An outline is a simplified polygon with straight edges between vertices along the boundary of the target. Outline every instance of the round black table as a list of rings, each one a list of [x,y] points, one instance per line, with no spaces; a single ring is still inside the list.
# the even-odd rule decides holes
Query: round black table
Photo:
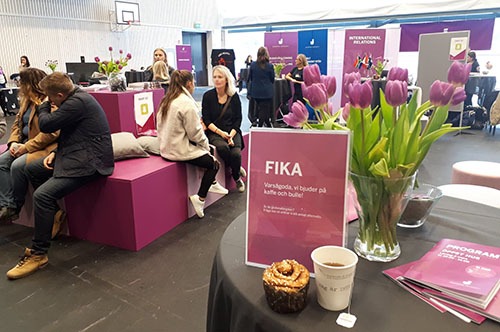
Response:
[[[500,210],[494,208],[467,201],[444,197],[435,207],[426,223],[418,229],[398,229],[398,236],[403,253],[397,260],[389,263],[375,263],[360,259],[357,267],[351,311],[358,319],[351,331],[419,332],[426,331],[499,331],[500,324],[487,319],[479,326],[472,323],[468,324],[448,313],[441,313],[397,285],[382,274],[383,270],[405,264],[418,259],[443,238],[449,238],[479,243],[492,246],[500,246]],[[280,331],[347,331],[335,323],[339,313],[322,309],[317,302],[315,281],[311,279],[307,306],[302,312],[293,314],[278,314],[272,311],[266,303],[262,282],[262,269],[246,266],[244,262],[245,252],[245,214],[242,214],[228,227],[221,240],[213,265],[210,284],[207,317],[207,332],[238,331],[236,332]],[[352,249],[358,225],[357,221],[349,225],[349,240],[348,247]]]
[[[145,82],[145,72],[143,71],[126,71],[125,74],[127,82],[127,84],[130,83],[141,82]]]
[[[272,121],[273,125],[276,121],[277,115],[282,106],[287,104],[289,99],[292,97],[290,85],[288,80],[280,78],[275,78],[273,86],[274,90],[273,105]]]

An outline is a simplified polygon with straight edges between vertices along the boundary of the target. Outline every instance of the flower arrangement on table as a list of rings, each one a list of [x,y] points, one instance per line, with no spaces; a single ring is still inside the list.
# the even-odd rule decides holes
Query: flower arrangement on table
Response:
[[[54,73],[56,68],[58,64],[58,61],[56,60],[47,60],[45,64],[45,66],[51,69],[52,73]]]
[[[279,78],[281,77],[281,73],[283,69],[285,66],[285,64],[283,63],[279,63],[277,64],[273,64],[274,69],[276,77]]]
[[[110,85],[112,91],[126,91],[126,84],[125,77],[119,74],[122,69],[127,65],[132,56],[129,52],[126,56],[123,56],[123,50],[119,50],[119,59],[114,60],[113,55],[113,48],[110,46],[108,49],[110,53],[110,61],[101,61],[99,57],[95,57],[94,59],[98,64],[98,68],[99,72],[104,73],[108,77],[108,81]]]
[[[374,79],[380,79],[382,75],[382,73],[389,61],[388,59],[381,59],[383,60],[378,59],[375,66],[373,67],[375,71]]]
[[[396,225],[407,201],[406,191],[413,185],[416,172],[430,148],[432,143],[444,134],[464,128],[451,128],[452,124],[445,124],[450,106],[457,105],[464,101],[466,96],[463,87],[468,78],[471,67],[454,61],[448,72],[448,82],[435,81],[430,88],[430,100],[418,107],[416,93],[407,104],[408,90],[407,85],[408,73],[406,69],[395,67],[389,71],[385,92],[380,92],[381,108],[372,110],[371,103],[373,94],[371,80],[361,83],[360,73],[344,74],[343,92],[350,101],[340,110],[333,114],[327,99],[335,94],[336,86],[335,77],[321,76],[318,65],[304,67],[304,84],[302,88],[304,99],[315,111],[317,123],[308,123],[308,114],[306,106],[300,101],[294,102],[290,113],[283,118],[289,126],[307,129],[352,130],[350,169],[350,178],[356,191],[358,202],[359,230],[354,249],[361,256],[370,260],[389,261],[398,258],[400,250],[396,235]],[[421,126],[421,118],[428,109],[434,109],[423,130]],[[345,127],[336,121],[342,116],[346,122]]]

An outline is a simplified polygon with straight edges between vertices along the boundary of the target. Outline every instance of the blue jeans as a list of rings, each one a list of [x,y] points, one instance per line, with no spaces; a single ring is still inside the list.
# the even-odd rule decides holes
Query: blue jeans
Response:
[[[23,205],[28,185],[28,179],[25,173],[25,168],[27,157],[27,153],[17,158],[12,156],[8,150],[0,155],[0,207],[8,207],[16,209],[20,209]]]
[[[46,254],[50,246],[51,237],[55,214],[59,209],[57,201],[86,184],[102,176],[97,172],[93,175],[81,177],[60,177],[56,178],[52,176],[52,170],[46,169],[43,165],[43,159],[39,159],[26,165],[26,173],[35,189],[33,200],[34,202],[35,227],[33,240],[31,249],[35,250],[35,254]]]

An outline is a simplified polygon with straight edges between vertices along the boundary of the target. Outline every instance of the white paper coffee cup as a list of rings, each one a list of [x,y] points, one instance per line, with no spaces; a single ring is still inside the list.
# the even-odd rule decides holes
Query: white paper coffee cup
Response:
[[[324,308],[328,310],[335,311],[343,310],[348,306],[354,279],[355,271],[358,260],[358,256],[352,251],[346,248],[337,246],[324,246],[315,249],[310,255],[314,263],[314,270],[316,282],[318,303]],[[332,263],[340,264],[343,266],[335,266],[325,265]]]

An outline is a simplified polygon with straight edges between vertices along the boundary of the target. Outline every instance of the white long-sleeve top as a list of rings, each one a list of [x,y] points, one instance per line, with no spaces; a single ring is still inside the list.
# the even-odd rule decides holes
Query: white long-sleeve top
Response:
[[[161,156],[169,160],[178,161],[192,160],[209,153],[209,147],[208,140],[202,128],[199,115],[199,107],[188,91],[184,88],[184,93],[180,94],[177,98],[172,101],[169,107],[165,121],[162,120],[161,113],[158,113],[157,120],[158,126],[157,126],[160,149]]]

